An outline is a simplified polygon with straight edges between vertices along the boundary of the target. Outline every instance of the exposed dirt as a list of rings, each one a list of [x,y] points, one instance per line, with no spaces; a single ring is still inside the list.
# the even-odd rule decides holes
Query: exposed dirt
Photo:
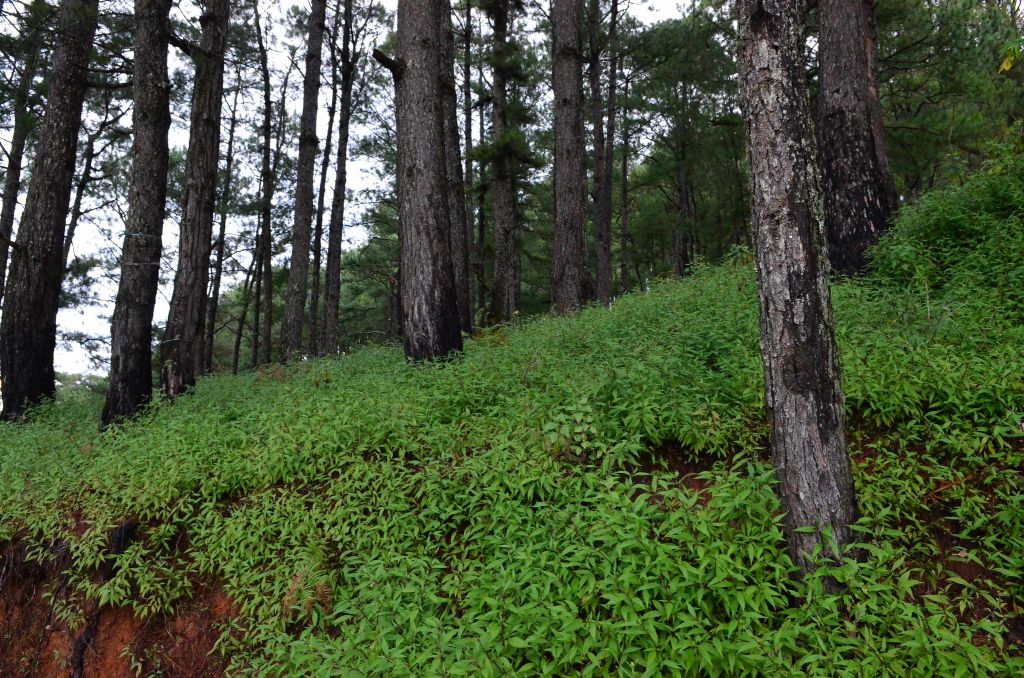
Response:
[[[212,650],[221,632],[220,625],[237,614],[237,609],[221,588],[199,582],[195,585],[193,598],[180,604],[173,615],[161,615],[144,621],[136,618],[130,608],[102,608],[95,613],[95,633],[82,654],[82,676],[88,678],[134,678],[138,675],[150,675],[168,678],[201,678],[223,676],[225,660]],[[63,596],[58,566],[45,568],[24,561],[24,556],[8,546],[3,553],[3,577],[0,589],[0,676],[52,678],[72,675],[72,656],[76,640],[83,637],[84,627],[73,629],[55,619],[47,592]]]

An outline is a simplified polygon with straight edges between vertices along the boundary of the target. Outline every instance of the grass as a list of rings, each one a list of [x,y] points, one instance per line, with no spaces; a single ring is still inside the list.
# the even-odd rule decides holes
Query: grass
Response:
[[[379,347],[235,377],[204,378],[195,392],[115,432],[96,433],[100,402],[89,392],[70,390],[23,425],[0,425],[0,535],[43,564],[69,556],[67,593],[53,597],[60,620],[80,625],[87,601],[133,608],[139,616],[170,614],[203,581],[219,581],[239,608],[217,645],[239,675],[556,675],[997,676],[1024,672],[1021,649],[1006,632],[1024,615],[1024,244],[1024,160],[1005,149],[961,188],[931,195],[903,213],[899,226],[876,251],[873,275],[834,289],[865,557],[796,583],[782,537],[766,443],[754,278],[748,254],[616,301],[611,310],[587,309],[571,320],[537,319],[469,341],[464,358],[440,365],[410,368],[395,348]],[[106,582],[95,575],[106,559],[110,532],[129,517],[140,523],[137,535]],[[823,594],[820,578],[828,575],[848,583],[844,597]],[[696,483],[669,468],[678,457],[703,471]]]

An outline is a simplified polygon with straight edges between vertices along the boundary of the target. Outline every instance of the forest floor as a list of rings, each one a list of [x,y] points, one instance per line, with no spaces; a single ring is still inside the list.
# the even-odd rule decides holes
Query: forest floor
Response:
[[[785,548],[766,448],[755,281],[748,253],[616,300],[611,309],[587,308],[571,319],[542,318],[478,335],[458,360],[412,368],[395,347],[369,347],[338,357],[201,380],[195,392],[116,431],[97,433],[100,401],[95,393],[70,389],[22,425],[0,425],[0,675],[52,676],[80,669],[85,676],[335,675],[476,676],[532,675],[1011,676],[1024,670],[1024,159],[1006,151],[956,189],[933,193],[904,211],[895,230],[877,250],[871,275],[833,286],[859,511],[860,557],[796,582]],[[841,597],[823,593],[825,576],[846,584]]]

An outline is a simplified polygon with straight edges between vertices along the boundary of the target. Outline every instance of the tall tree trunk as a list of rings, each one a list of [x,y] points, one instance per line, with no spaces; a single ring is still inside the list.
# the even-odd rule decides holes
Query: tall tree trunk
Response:
[[[620,214],[620,285],[623,292],[630,290],[628,251],[629,231],[629,178],[628,174],[629,166],[630,141],[628,110],[625,103],[622,107],[622,133],[623,139],[621,155]],[[629,88],[629,83],[627,79],[624,83],[624,98],[628,98]]]
[[[448,193],[451,253],[461,331],[472,332],[472,325],[469,251],[471,228],[467,217],[466,200],[458,124],[457,90],[455,80],[455,49],[450,0],[440,0],[440,16],[442,37],[441,90],[443,99],[446,165]]]
[[[850,275],[863,271],[866,265],[865,252],[888,227],[888,223],[896,207],[896,194],[885,150],[883,120],[876,79],[876,61],[874,0],[821,0],[819,4],[820,20],[819,53],[820,74],[819,119],[825,204],[825,221],[830,247],[830,259],[834,270]]]
[[[473,99],[471,72],[472,66],[472,55],[471,51],[473,31],[472,4],[466,0],[465,5],[462,75],[462,92],[464,139],[465,148],[464,193],[466,213],[466,237],[467,247],[471,255],[471,267],[473,271],[479,271],[479,242],[474,247],[474,217],[471,202],[474,185],[474,168],[472,159],[473,143],[472,117]],[[471,298],[470,303],[470,322],[471,330],[475,315]],[[472,288],[471,273],[467,270],[467,287]],[[485,303],[481,297],[478,302],[481,306]]]
[[[555,311],[560,314],[571,314],[583,304],[583,282],[586,263],[586,171],[584,153],[585,142],[584,131],[581,38],[582,0],[555,0],[552,9],[553,35],[553,85],[555,120],[554,124],[555,146],[554,163],[555,231],[552,278],[552,298]]]
[[[812,569],[811,553],[820,546],[825,557],[838,558],[842,548],[854,541],[850,525],[855,521],[855,500],[845,432],[844,402],[828,281],[828,265],[814,137],[803,68],[803,3],[798,0],[738,0],[740,88],[746,117],[755,236],[755,259],[760,299],[761,343],[773,462],[777,475],[786,536],[794,563],[805,572]]]
[[[601,64],[602,47],[600,33],[602,18],[599,0],[590,0],[590,8],[588,13],[590,60],[588,71],[593,139],[593,177],[595,260],[595,294],[598,301],[604,305],[610,304],[611,272],[611,189],[604,121],[604,103],[601,82],[602,71]]]
[[[498,323],[512,320],[516,310],[515,268],[516,262],[515,192],[512,162],[509,154],[504,148],[508,143],[509,130],[507,105],[509,62],[510,58],[508,40],[509,18],[509,0],[497,0],[492,7],[494,63],[492,77],[492,143],[500,146],[492,162],[491,193],[495,235],[494,242],[493,283],[491,293],[491,317],[493,322]]]
[[[619,7],[618,0],[611,0],[608,46],[610,54],[608,77],[608,88],[606,118],[607,129],[606,134],[605,168],[604,175],[606,183],[599,198],[605,203],[601,208],[607,216],[607,250],[606,254],[608,267],[607,280],[610,295],[612,276],[611,244],[612,238],[612,201],[617,115],[617,79],[619,64],[618,26],[619,18]]]
[[[300,135],[294,210],[295,214],[292,235],[292,251],[281,336],[281,360],[287,362],[292,352],[300,349],[308,283],[310,236],[314,206],[313,197],[313,182],[318,142],[316,129],[318,113],[318,103],[321,75],[322,50],[326,11],[326,0],[312,0],[309,19],[307,48],[303,88],[303,103],[300,124]]]
[[[150,400],[152,393],[152,320],[158,287],[162,245],[161,240],[165,215],[168,172],[168,132],[171,121],[169,104],[170,92],[167,64],[171,0],[135,0],[135,22],[133,81],[133,163],[129,210],[121,260],[121,275],[111,327],[111,363],[108,392],[102,414],[102,424],[106,426],[134,415]]]
[[[445,358],[463,347],[450,248],[448,193],[446,171],[444,103],[438,85],[441,77],[443,41],[440,16],[447,6],[445,0],[400,0],[398,8],[398,55],[393,61],[376,50],[373,55],[391,70],[396,88],[395,101],[398,141],[398,189],[401,250],[400,275],[404,343],[406,356],[415,361]]]
[[[219,154],[224,62],[230,6],[229,0],[207,0],[201,18],[202,31],[199,50],[193,57],[196,69],[192,102],[189,145],[186,167],[186,185],[183,201],[179,245],[179,258],[165,336],[161,349],[161,386],[167,398],[174,398],[194,386],[197,374],[202,366],[203,346],[215,197]]]
[[[476,191],[477,233],[477,261],[478,303],[480,308],[485,311],[480,315],[486,323],[487,317],[488,296],[486,268],[486,241],[487,227],[485,211],[486,205],[485,193],[482,187]],[[478,137],[482,146],[485,142],[486,134],[486,117],[483,103],[482,101],[478,119]],[[484,76],[483,57],[477,59],[477,78],[479,83],[484,83]],[[483,180],[484,167],[482,162],[480,166],[481,184]],[[493,162],[492,164],[492,177],[493,175]]]
[[[97,22],[97,0],[62,0],[59,11],[60,27],[54,50],[48,101],[17,241],[13,250],[0,330],[0,375],[2,379],[3,417],[12,420],[24,414],[27,408],[53,396],[55,391],[53,359],[56,341],[56,321],[63,270],[61,260],[64,230],[74,175],[77,140],[81,122],[89,61]]]
[[[13,102],[14,120],[6,170],[4,176],[3,191],[0,200],[0,302],[3,299],[10,245],[18,199],[20,193],[22,168],[26,144],[34,126],[33,116],[29,110],[29,98],[32,91],[32,85],[37,73],[41,48],[38,32],[40,27],[34,22],[25,26],[26,30],[24,46],[24,62]],[[30,15],[37,16],[34,10]]]
[[[241,90],[239,66],[236,70],[236,86],[232,101],[228,140],[226,152],[224,183],[220,195],[219,231],[215,246],[215,259],[212,285],[207,312],[202,373],[209,373],[212,369],[212,361],[221,283],[224,262],[226,231],[233,178],[234,144],[237,121],[239,90]]]
[[[352,113],[354,79],[359,56],[354,49],[354,33],[353,0],[343,0],[342,42],[341,57],[341,95],[338,124],[338,153],[336,163],[335,182],[328,233],[328,247],[326,268],[322,335],[323,339],[322,346],[324,352],[335,353],[339,348],[338,336],[340,316],[341,261],[343,239],[347,173],[349,130]]]
[[[331,65],[331,96],[328,112],[327,135],[324,146],[319,185],[312,252],[312,265],[310,311],[308,326],[308,335],[307,352],[311,355],[321,354],[321,324],[320,311],[321,261],[325,199],[328,172],[333,150],[333,138],[334,126],[337,113],[339,81],[337,50],[337,34],[341,19],[341,13],[336,8],[329,37],[329,50]]]

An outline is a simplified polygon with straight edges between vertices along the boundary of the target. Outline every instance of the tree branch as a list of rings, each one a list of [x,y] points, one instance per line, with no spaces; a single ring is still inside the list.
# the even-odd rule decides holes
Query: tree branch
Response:
[[[388,56],[378,49],[374,48],[372,55],[375,60],[390,71],[396,80],[401,77],[405,67],[404,62],[400,59],[394,59]]]

